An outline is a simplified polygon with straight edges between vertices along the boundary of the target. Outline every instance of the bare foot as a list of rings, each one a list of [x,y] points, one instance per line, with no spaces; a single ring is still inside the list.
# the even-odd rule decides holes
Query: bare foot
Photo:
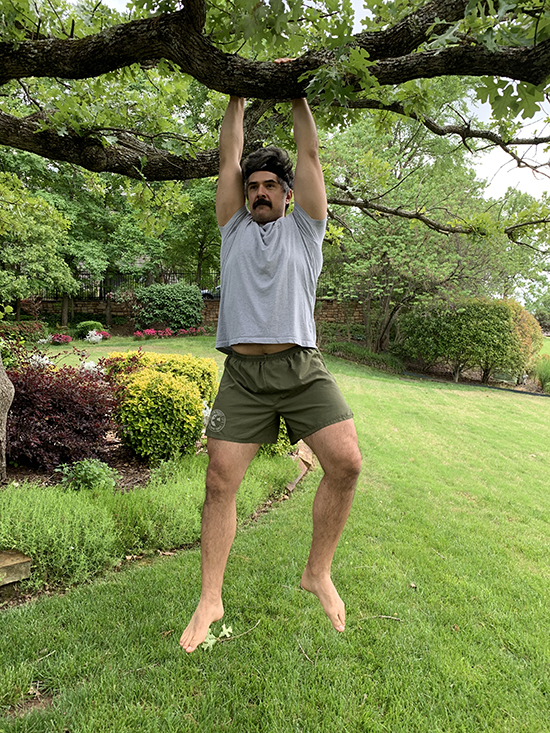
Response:
[[[329,575],[321,577],[316,577],[311,574],[306,566],[301,579],[301,586],[303,589],[313,593],[318,597],[325,612],[336,631],[343,632],[345,628],[345,607]]]
[[[180,639],[180,646],[188,653],[192,652],[201,644],[205,641],[210,625],[215,621],[219,620],[223,617],[224,611],[221,599],[219,602],[211,604],[201,600],[198,605],[188,625],[184,631]]]

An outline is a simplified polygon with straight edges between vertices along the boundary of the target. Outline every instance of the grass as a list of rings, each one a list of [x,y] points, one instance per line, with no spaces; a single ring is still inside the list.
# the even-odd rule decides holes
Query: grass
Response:
[[[346,633],[338,635],[329,626],[316,599],[300,590],[298,583],[308,552],[311,507],[318,475],[309,475],[301,489],[253,524],[239,529],[226,571],[224,624],[232,627],[234,638],[187,657],[178,648],[179,635],[198,601],[200,570],[198,549],[147,561],[57,597],[46,598],[0,615],[0,700],[7,706],[38,694],[52,698],[43,709],[0,718],[0,731],[117,731],[188,731],[291,732],[490,733],[550,730],[550,638],[548,632],[550,600],[550,496],[548,489],[550,430],[547,398],[452,384],[411,381],[326,357],[354,412],[365,463],[351,515],[334,560],[333,575],[349,609]],[[200,339],[188,339],[184,345],[201,347]]]
[[[546,337],[544,339],[543,346],[541,352],[541,354],[546,354],[550,355],[550,338]]]

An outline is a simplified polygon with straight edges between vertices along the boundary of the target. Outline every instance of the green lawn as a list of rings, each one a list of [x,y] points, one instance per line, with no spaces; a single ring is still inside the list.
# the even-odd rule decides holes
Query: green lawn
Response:
[[[550,338],[546,337],[545,336],[541,353],[544,354],[549,354],[550,356]]]
[[[0,615],[0,702],[7,706],[38,691],[49,703],[21,717],[0,716],[0,731],[136,732],[239,731],[323,733],[348,732],[428,733],[526,731],[541,733],[550,730],[550,494],[548,490],[550,430],[548,398],[474,387],[407,380],[327,357],[327,360],[355,413],[364,463],[354,505],[334,562],[334,579],[347,604],[348,624],[343,636],[332,631],[315,598],[299,589],[299,578],[308,552],[311,507],[318,475],[310,475],[292,497],[238,532],[227,569],[225,589],[226,623],[235,638],[186,657],[178,647],[179,636],[198,600],[200,560],[198,549],[138,564],[57,597],[46,598]],[[212,355],[212,338],[146,342],[148,347]]]

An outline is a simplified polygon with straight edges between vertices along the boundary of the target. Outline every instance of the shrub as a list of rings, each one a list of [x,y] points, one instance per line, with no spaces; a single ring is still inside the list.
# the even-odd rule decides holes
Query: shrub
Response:
[[[84,581],[113,564],[116,550],[116,536],[113,518],[105,507],[91,504],[76,493],[67,493],[56,487],[39,487],[29,484],[18,485],[12,484],[0,492],[0,550],[18,550],[32,557],[32,575],[26,585],[34,589],[47,585],[67,585]]]
[[[51,335],[51,343],[56,344],[67,344],[71,342],[72,338],[68,334],[56,333]]]
[[[75,491],[84,491],[100,493],[107,491],[113,491],[119,478],[118,472],[99,459],[84,459],[71,465],[65,464],[55,470],[61,473],[61,486],[65,489]]]
[[[387,353],[374,353],[365,347],[353,342],[329,342],[323,346],[323,351],[329,354],[340,357],[375,368],[395,373],[399,373],[403,371],[403,364],[395,355]]]
[[[38,340],[47,336],[47,325],[41,321],[32,321],[14,322],[0,321],[0,336],[6,341],[14,343],[18,343],[22,342],[28,344],[35,344]]]
[[[136,289],[135,294],[139,304],[137,317],[141,326],[148,326],[157,323],[162,323],[174,330],[196,326],[200,323],[203,305],[200,289],[195,285],[189,285],[182,283],[177,283],[166,285],[156,284]]]
[[[280,424],[278,438],[275,444],[264,444],[260,447],[259,452],[260,455],[273,456],[284,456],[290,454],[296,445],[291,444],[284,419],[280,417]]]
[[[446,363],[451,367],[456,382],[465,369],[478,366],[482,371],[482,381],[486,384],[496,370],[521,373],[527,370],[542,342],[540,328],[533,317],[515,301],[505,300],[473,299],[463,301],[449,308],[435,308],[428,312],[414,311],[401,321],[401,329],[404,336],[404,348],[409,357],[421,358],[429,364]]]
[[[544,392],[550,392],[550,356],[546,354],[542,355],[535,368],[535,375],[541,387]]]
[[[60,464],[94,456],[100,443],[111,423],[111,416],[114,406],[113,389],[98,371],[81,370],[68,366],[56,369],[46,363],[42,364],[27,362],[6,371],[15,388],[15,396],[8,416],[7,427],[7,457],[12,462],[21,462],[49,470]]]
[[[203,403],[198,386],[183,376],[178,377],[152,369],[143,369],[125,378],[121,401],[117,413],[118,422],[122,427],[122,439],[137,455],[156,460],[193,450],[196,441],[200,438],[202,431],[202,415]]]
[[[184,377],[198,385],[201,397],[208,405],[212,405],[218,386],[218,371],[216,363],[213,359],[196,357],[189,354],[185,355],[171,354],[158,354],[140,351],[131,351],[123,353],[111,352],[107,358],[101,362],[101,366],[115,379],[120,378],[123,374],[146,368],[153,368],[160,372],[172,374],[176,377]]]
[[[76,338],[81,339],[85,339],[86,335],[91,331],[95,331],[98,332],[102,330],[103,326],[101,322],[93,320],[88,320],[79,322],[74,328],[74,333]]]

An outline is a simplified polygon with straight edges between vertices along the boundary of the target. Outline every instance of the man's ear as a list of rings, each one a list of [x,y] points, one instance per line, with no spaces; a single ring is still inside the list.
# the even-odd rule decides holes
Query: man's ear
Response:
[[[293,193],[292,189],[289,189],[286,194],[285,203],[287,205],[289,204],[292,198],[293,194]]]

